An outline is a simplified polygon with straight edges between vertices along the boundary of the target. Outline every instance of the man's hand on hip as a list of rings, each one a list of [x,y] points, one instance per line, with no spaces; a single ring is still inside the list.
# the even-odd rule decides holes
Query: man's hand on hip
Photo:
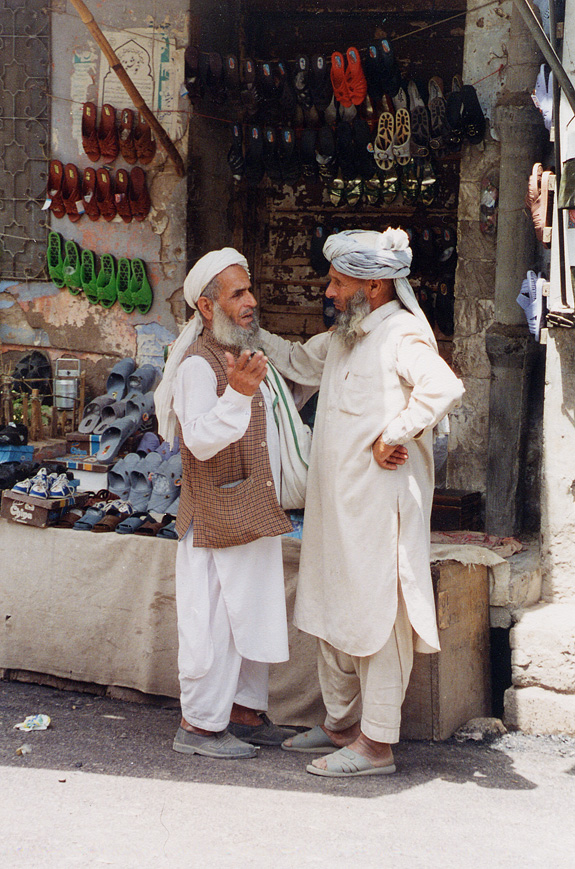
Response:
[[[227,373],[229,385],[239,393],[249,396],[253,396],[267,373],[267,358],[261,350],[253,353],[249,350],[244,350],[237,360],[230,353],[226,352],[226,358],[228,365]]]
[[[389,470],[395,470],[398,465],[402,465],[408,460],[408,450],[403,445],[388,445],[384,443],[378,438],[373,445],[372,450],[375,460],[380,467]]]

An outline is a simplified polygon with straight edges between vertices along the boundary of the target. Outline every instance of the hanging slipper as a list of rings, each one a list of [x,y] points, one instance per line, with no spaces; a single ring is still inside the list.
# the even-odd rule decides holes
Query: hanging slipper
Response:
[[[105,162],[113,162],[118,155],[120,149],[116,124],[116,109],[110,104],[104,104],[101,109],[100,120],[98,128],[98,140],[100,155]]]
[[[64,246],[65,255],[63,267],[63,275],[65,284],[72,295],[76,296],[82,291],[81,274],[81,264],[80,251],[77,244],[71,240],[66,240]]]
[[[393,155],[398,165],[405,166],[409,164],[411,159],[410,154],[410,144],[411,130],[410,115],[408,109],[401,108],[396,111],[395,120],[395,128],[393,144]]]
[[[439,282],[435,300],[435,317],[436,323],[441,332],[447,337],[451,337],[454,333],[454,279],[453,275],[445,275]]]
[[[421,286],[417,294],[418,302],[426,317],[433,330],[435,323],[435,293],[433,293],[431,289],[426,286]]]
[[[346,121],[340,121],[337,126],[336,131],[336,152],[339,169],[341,174],[345,180],[349,180],[358,176],[357,155],[353,134],[352,126]]]
[[[532,96],[532,100],[541,113],[543,118],[546,129],[550,132],[553,121],[553,73],[547,65],[543,63],[540,68]]]
[[[368,46],[366,59],[364,65],[364,70],[367,83],[367,93],[373,105],[378,106],[383,96],[383,85],[380,64],[380,47],[374,43]]]
[[[218,105],[225,103],[227,99],[224,80],[224,71],[222,57],[218,52],[210,52],[208,58],[208,65],[206,83],[211,99]]]
[[[64,171],[63,164],[58,160],[51,160],[49,166],[47,184],[47,196],[46,200],[53,215],[60,220],[67,214],[62,195],[62,187]]]
[[[203,86],[200,73],[199,62],[200,53],[198,46],[188,45],[185,50],[184,59],[184,83],[188,97],[192,105],[198,104],[201,100],[203,96]]]
[[[63,269],[64,263],[62,252],[62,236],[56,232],[52,231],[48,233],[47,252],[47,263],[49,276],[53,283],[59,288],[63,288],[65,285]]]
[[[282,177],[284,184],[295,186],[300,176],[301,170],[298,154],[296,148],[296,143],[295,132],[292,128],[286,127],[281,130],[278,144],[278,148]]]
[[[416,205],[420,193],[421,183],[414,160],[410,160],[408,164],[402,168],[400,183],[403,204],[408,207],[412,207]]]
[[[282,181],[282,174],[279,156],[276,130],[271,127],[265,127],[263,133],[263,162],[265,171],[268,177],[274,183],[279,185]]]
[[[323,254],[323,248],[329,234],[327,229],[324,225],[318,224],[314,229],[311,240],[310,249],[310,263],[316,274],[322,277],[326,276],[329,270],[330,264]]]
[[[128,357],[121,360],[113,366],[107,379],[106,388],[106,393],[115,400],[120,400],[124,398],[128,391],[128,380],[130,376],[136,369],[136,361],[132,358]]]
[[[146,173],[139,167],[134,167],[130,173],[130,178],[128,188],[128,195],[129,207],[131,214],[137,222],[142,222],[148,216],[151,206],[151,201],[146,182]]]
[[[100,149],[97,132],[97,106],[92,102],[86,102],[83,106],[81,128],[82,145],[85,152],[91,161],[96,162],[100,159]]]
[[[241,182],[244,172],[244,161],[242,140],[243,138],[241,125],[236,123],[232,127],[232,144],[227,155],[227,160],[233,179],[237,182]]]
[[[425,227],[420,231],[415,233],[413,238],[412,245],[414,252],[416,251],[417,269],[422,272],[427,276],[436,271],[438,251],[436,246],[434,234],[430,227]]]
[[[394,147],[395,125],[394,118],[391,112],[383,111],[378,120],[377,131],[373,146],[375,162],[380,169],[387,171],[392,168],[394,160]]]
[[[228,54],[225,56],[224,67],[224,82],[225,88],[229,95],[234,99],[239,98],[240,92],[240,84],[239,67],[237,57],[233,54]]]
[[[471,144],[477,144],[483,140],[485,134],[486,122],[475,88],[471,85],[464,85],[461,91],[462,105],[462,123],[465,136]]]
[[[302,131],[300,143],[300,154],[303,177],[313,182],[318,180],[318,166],[316,160],[316,148],[317,130],[307,128]]]
[[[288,125],[292,123],[297,104],[297,98],[293,86],[289,70],[285,61],[278,61],[275,65],[275,70],[278,81],[278,86],[280,95],[278,101],[282,122]]]
[[[543,171],[541,163],[535,163],[529,180],[528,191],[525,200],[527,206],[531,212],[536,238],[546,246],[550,246],[551,231],[552,199],[549,189],[549,180],[552,173]]]
[[[460,77],[454,75],[452,83],[452,90],[447,99],[446,104],[446,123],[443,138],[451,151],[457,151],[461,149],[462,140],[464,136],[462,87]]]
[[[499,176],[497,172],[493,170],[484,174],[481,181],[480,204],[480,230],[485,236],[494,238],[497,231],[498,201]]]
[[[64,169],[62,184],[62,199],[66,213],[71,222],[76,222],[80,220],[83,210],[80,175],[78,167],[71,163],[67,163]]]
[[[96,173],[96,201],[101,215],[107,222],[111,222],[115,217],[117,212],[115,202],[113,189],[113,179],[108,169],[104,167],[99,167]]]
[[[381,172],[382,187],[381,194],[381,201],[383,205],[388,206],[392,204],[396,199],[400,191],[400,182],[398,172],[394,165],[393,167],[385,172]]]
[[[91,167],[87,167],[84,171],[82,181],[81,193],[84,212],[90,220],[95,221],[99,219],[100,215],[100,210],[97,203],[96,194],[96,170]]]
[[[117,293],[114,257],[108,253],[104,253],[100,258],[100,268],[97,279],[97,285],[98,303],[105,308],[110,308],[116,301],[117,297]]]
[[[128,164],[132,165],[137,162],[137,154],[134,139],[134,112],[130,109],[126,108],[121,110],[119,128],[119,144],[120,152],[123,158]]]
[[[419,198],[419,202],[423,205],[427,207],[431,206],[435,200],[439,189],[439,183],[432,164],[430,160],[426,160],[418,165],[418,171],[421,186]]]
[[[374,159],[374,146],[369,125],[365,119],[356,118],[353,122],[352,128],[354,141],[356,152],[356,162],[359,175],[365,182],[373,176],[376,170],[376,165]]]
[[[318,54],[314,54],[310,61],[308,79],[308,84],[310,89],[313,102],[318,112],[324,112],[330,103],[333,93],[330,80],[327,63],[323,55]]]
[[[153,302],[153,292],[147,277],[145,265],[143,261],[138,258],[131,259],[131,276],[128,289],[131,297],[131,301],[140,314],[145,314],[149,312]]]
[[[410,117],[411,137],[410,152],[412,157],[425,158],[429,153],[429,145],[430,133],[428,112],[417,85],[414,80],[410,80],[408,84],[408,96],[410,104]]]
[[[256,87],[256,68],[252,58],[246,58],[242,61],[241,68],[241,79],[242,87],[240,96],[248,117],[253,118],[257,113],[259,108],[260,96]]]
[[[434,227],[435,246],[437,253],[437,263],[442,273],[455,272],[457,261],[457,235],[455,227],[451,226]]]
[[[114,199],[117,212],[124,223],[131,223],[132,219],[132,212],[130,203],[131,193],[130,176],[129,172],[124,169],[119,169],[116,174]]]
[[[260,127],[256,125],[251,125],[248,129],[247,145],[245,157],[245,176],[250,187],[255,187],[261,182],[265,174],[265,170],[263,162],[263,146],[262,135]]]
[[[330,78],[335,99],[344,107],[352,107],[352,100],[350,94],[345,72],[345,63],[343,55],[339,52],[333,52],[331,58],[331,65]]]
[[[441,78],[437,76],[433,76],[428,83],[428,89],[429,95],[428,106],[430,122],[430,137],[429,144],[431,149],[436,152],[441,152],[445,147],[443,136],[446,120],[446,102],[443,92],[443,82]]]
[[[152,160],[156,152],[156,141],[153,139],[151,129],[147,121],[140,111],[137,116],[137,122],[134,128],[134,143],[138,161],[143,165],[148,165]]]
[[[133,312],[135,307],[130,289],[131,269],[130,261],[123,257],[118,259],[117,266],[117,276],[116,280],[117,290],[117,299],[120,306],[125,312],[129,314]]]
[[[396,96],[401,86],[401,75],[391,43],[388,39],[382,39],[379,47],[380,71],[381,79],[384,92],[388,97],[392,98]]]
[[[82,250],[81,255],[80,280],[84,294],[90,303],[94,304],[98,303],[97,275],[95,258],[94,253],[90,250]]]
[[[345,76],[349,94],[351,101],[354,106],[358,106],[363,103],[367,94],[367,82],[363,70],[359,51],[354,47],[349,47],[346,52],[347,66]]]
[[[320,129],[316,142],[316,159],[320,176],[324,183],[330,181],[334,176],[337,164],[335,139],[332,131],[330,127],[326,125]]]

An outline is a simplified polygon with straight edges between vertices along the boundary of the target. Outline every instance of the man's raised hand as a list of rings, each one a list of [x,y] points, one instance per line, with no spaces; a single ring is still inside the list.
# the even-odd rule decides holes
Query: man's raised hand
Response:
[[[245,349],[236,361],[230,352],[226,352],[226,358],[228,365],[227,374],[229,385],[239,393],[249,396],[253,396],[267,373],[267,358],[262,351],[253,352]]]

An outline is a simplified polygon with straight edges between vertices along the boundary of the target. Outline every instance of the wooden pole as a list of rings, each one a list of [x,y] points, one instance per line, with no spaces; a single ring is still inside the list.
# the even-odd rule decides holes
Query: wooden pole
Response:
[[[170,137],[160,124],[145,102],[142,96],[130,78],[119,59],[99,27],[90,11],[82,0],[70,0],[73,6],[101,49],[113,70],[126,90],[134,105],[145,118],[169,156],[175,166],[177,174],[182,178],[185,174],[185,168],[181,157]]]

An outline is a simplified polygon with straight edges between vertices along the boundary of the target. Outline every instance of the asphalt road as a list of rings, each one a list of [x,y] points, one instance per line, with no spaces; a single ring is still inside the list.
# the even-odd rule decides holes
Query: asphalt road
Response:
[[[398,772],[393,776],[343,780],[314,777],[305,772],[306,758],[276,749],[261,749],[256,759],[219,761],[173,753],[171,743],[179,717],[178,709],[131,703],[21,683],[0,681],[0,866],[57,869],[72,867],[243,867],[346,867],[398,867],[402,869],[474,869],[478,867],[547,867],[571,869],[575,866],[575,738],[508,734],[489,744],[451,740],[445,743],[405,742],[395,750]],[[47,713],[53,721],[47,731],[24,734],[12,727],[33,713]],[[24,744],[31,752],[16,754]]]

